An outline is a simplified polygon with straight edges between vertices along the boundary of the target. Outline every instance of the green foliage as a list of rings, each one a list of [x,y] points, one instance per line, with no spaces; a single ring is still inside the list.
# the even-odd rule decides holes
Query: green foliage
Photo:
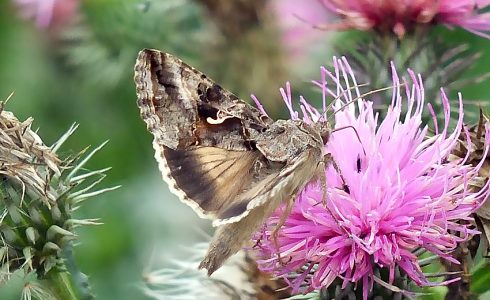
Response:
[[[445,92],[451,95],[451,105],[455,111],[459,106],[457,95],[461,88],[467,85],[472,87],[488,78],[488,73],[482,73],[469,78],[464,76],[465,72],[472,68],[480,57],[480,53],[475,52],[468,44],[454,43],[429,32],[427,27],[421,27],[417,31],[401,40],[390,34],[381,35],[373,32],[368,36],[353,39],[345,45],[338,47],[340,53],[344,53],[354,70],[358,75],[359,83],[369,85],[360,88],[363,92],[390,86],[392,82],[392,72],[390,62],[394,63],[399,77],[410,77],[406,70],[410,69],[417,74],[422,74],[426,102],[431,104],[436,115],[443,119],[443,109],[439,89],[444,88]],[[378,92],[369,98],[375,102],[375,107],[382,116],[391,102],[392,90]],[[431,113],[427,110],[424,121],[429,124],[432,119]],[[478,119],[478,115],[472,113],[471,118],[475,123]],[[480,101],[479,105],[486,105]]]
[[[174,52],[185,57],[196,55],[196,46],[205,35],[202,31],[202,24],[200,24],[200,11],[198,7],[189,1],[182,0],[160,1],[143,1],[139,0],[119,1],[93,1],[83,1],[84,22],[65,31],[63,42],[68,44],[63,51],[67,56],[68,63],[77,69],[80,80],[89,81],[98,87],[125,85],[132,79],[132,71],[135,59],[135,55],[141,48],[156,48]]]

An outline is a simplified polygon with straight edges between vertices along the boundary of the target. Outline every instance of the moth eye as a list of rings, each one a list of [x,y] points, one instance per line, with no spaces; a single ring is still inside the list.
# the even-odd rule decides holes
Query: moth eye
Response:
[[[264,293],[268,295],[274,295],[276,292],[276,290],[275,290],[271,287],[265,284],[264,284],[260,286],[260,290]]]
[[[329,136],[330,136],[329,132],[325,132],[321,134],[322,141],[324,145],[328,143],[327,142],[329,141]]]

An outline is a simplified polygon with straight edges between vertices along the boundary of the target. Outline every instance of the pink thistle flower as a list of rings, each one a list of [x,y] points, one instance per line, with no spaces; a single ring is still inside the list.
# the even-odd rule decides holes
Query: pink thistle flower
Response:
[[[281,38],[289,53],[295,59],[302,59],[307,56],[313,44],[325,38],[325,32],[318,30],[312,30],[309,23],[316,24],[324,22],[329,17],[329,13],[324,7],[320,1],[316,0],[301,0],[301,4],[298,5],[299,1],[295,0],[274,0],[270,2],[269,9],[274,12],[280,29],[282,33]]]
[[[490,30],[490,13],[481,13],[481,10],[489,5],[490,1],[486,0],[460,0],[456,1],[452,0],[403,0],[399,1],[387,0],[381,0],[377,1],[369,0],[319,0],[332,12],[337,15],[342,19],[340,23],[326,25],[329,27],[342,30],[349,29],[368,30],[373,29],[381,31],[393,31],[397,36],[401,38],[417,24],[430,24],[432,23],[443,24],[449,27],[459,26],[469,31],[489,39],[490,37],[486,32]]]
[[[283,213],[282,207],[266,223],[262,231],[256,234],[258,263],[262,270],[287,280],[294,292],[306,292],[327,287],[337,278],[342,279],[344,287],[349,283],[362,282],[364,300],[377,279],[375,271],[382,268],[389,269],[389,284],[394,283],[396,267],[403,270],[409,278],[419,286],[446,284],[453,281],[433,283],[424,276],[413,250],[422,248],[450,262],[459,263],[450,255],[459,243],[478,233],[471,225],[471,214],[477,210],[490,193],[488,182],[479,192],[470,191],[469,182],[477,176],[483,160],[475,168],[467,163],[467,159],[448,159],[460,136],[464,132],[462,98],[459,94],[459,114],[454,131],[449,132],[450,106],[446,94],[441,90],[445,121],[441,132],[435,123],[435,135],[428,135],[428,126],[423,126],[424,89],[421,77],[409,70],[411,83],[402,78],[402,85],[392,64],[394,96],[385,118],[378,124],[378,116],[373,110],[373,103],[362,99],[354,75],[347,61],[334,59],[335,73],[321,69],[322,81],[314,83],[322,89],[324,108],[326,96],[335,97],[335,131],[325,147],[326,153],[330,153],[340,169],[345,183],[332,165],[325,169],[327,199],[323,199],[320,181],[310,183],[298,196],[284,226],[280,229],[277,241],[272,238],[271,234]],[[312,122],[326,118],[301,97],[301,108],[305,122]],[[298,113],[292,107],[291,91],[289,85],[281,92],[293,119],[298,118]],[[326,78],[332,79],[334,88],[327,86]],[[487,143],[483,157],[489,152]],[[407,113],[401,113],[405,105]],[[358,140],[352,128],[359,134]],[[486,128],[488,138],[490,128]]]
[[[14,3],[19,7],[21,16],[26,19],[31,19],[35,21],[36,25],[40,28],[50,28],[67,24],[74,18],[77,13],[79,4],[79,0],[14,0]]]

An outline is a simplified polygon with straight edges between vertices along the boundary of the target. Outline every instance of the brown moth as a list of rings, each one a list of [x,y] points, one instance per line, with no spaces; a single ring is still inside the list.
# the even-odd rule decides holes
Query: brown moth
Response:
[[[139,53],[135,67],[135,81],[140,112],[154,138],[153,145],[160,170],[171,191],[195,210],[200,217],[213,220],[213,225],[218,227],[205,257],[198,268],[207,268],[209,275],[221,266],[226,259],[237,252],[250,241],[251,236],[282,202],[290,209],[297,194],[313,177],[324,173],[324,162],[329,162],[323,150],[331,132],[326,121],[308,124],[300,120],[273,120],[215,83],[205,75],[172,55],[155,50],[144,49]]]

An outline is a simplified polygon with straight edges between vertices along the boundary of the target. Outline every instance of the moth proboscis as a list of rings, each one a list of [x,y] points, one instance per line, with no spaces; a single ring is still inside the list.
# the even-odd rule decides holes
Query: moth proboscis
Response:
[[[330,137],[331,129],[326,120],[310,124],[300,120],[274,120],[221,87],[205,75],[170,54],[156,50],[144,49],[139,53],[135,67],[135,79],[137,94],[137,101],[142,117],[153,136],[153,145],[160,170],[171,191],[195,210],[200,217],[212,219],[214,226],[218,226],[207,253],[199,267],[207,269],[209,275],[221,266],[225,260],[246,245],[251,236],[282,202],[290,208],[296,195],[313,177],[324,173],[325,159],[324,146]]]

